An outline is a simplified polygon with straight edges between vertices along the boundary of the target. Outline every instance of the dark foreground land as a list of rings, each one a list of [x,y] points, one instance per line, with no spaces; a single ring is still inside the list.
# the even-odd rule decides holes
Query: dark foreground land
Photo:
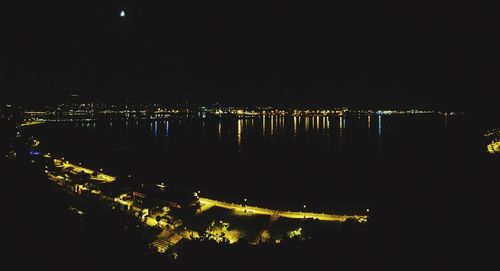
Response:
[[[267,269],[275,265],[296,267],[301,266],[313,266],[326,263],[337,266],[369,266],[368,262],[355,260],[362,255],[369,255],[370,245],[367,229],[359,230],[355,224],[343,227],[339,232],[325,233],[331,235],[326,238],[331,245],[325,242],[292,242],[276,246],[254,246],[243,243],[234,245],[222,245],[214,243],[198,242],[183,244],[178,258],[174,260],[166,255],[152,253],[148,248],[144,230],[124,230],[124,225],[130,227],[139,224],[127,215],[120,212],[114,212],[98,204],[92,205],[74,198],[46,179],[44,175],[35,170],[27,163],[14,160],[3,160],[5,191],[9,191],[4,199],[4,206],[9,206],[9,218],[7,228],[9,254],[16,255],[11,259],[18,267],[27,267],[35,264],[39,267],[49,267],[54,270],[105,267],[130,269],[137,268],[155,267],[160,268],[174,266],[178,269],[201,267],[216,267],[220,269],[244,269],[250,267]],[[71,207],[84,211],[82,216],[67,208]],[[334,259],[330,255],[337,255]]]
[[[324,232],[324,238],[307,242],[288,243],[278,246],[222,245],[201,242],[183,245],[180,257],[174,260],[164,255],[159,255],[148,251],[143,231],[123,230],[124,225],[134,225],[130,218],[103,208],[89,208],[85,203],[79,202],[46,180],[44,176],[23,162],[12,160],[2,160],[2,169],[4,192],[3,205],[7,215],[4,245],[11,256],[9,260],[19,267],[27,267],[33,264],[39,267],[49,267],[53,270],[99,268],[109,267],[113,269],[131,270],[137,268],[162,268],[174,267],[178,270],[200,267],[226,269],[239,269],[256,268],[263,271],[274,267],[298,269],[324,267],[330,270],[360,270],[368,268],[414,269],[423,268],[443,268],[465,264],[473,266],[487,266],[493,258],[494,251],[487,249],[491,245],[495,245],[498,225],[493,206],[484,205],[480,202],[468,201],[456,205],[456,210],[434,210],[423,203],[426,212],[412,213],[398,216],[398,220],[391,218],[391,213],[375,215],[364,230],[346,228],[336,232]],[[84,211],[84,216],[68,210],[69,205]],[[457,199],[443,197],[442,199],[458,203]],[[470,190],[470,198],[476,197],[476,192]]]

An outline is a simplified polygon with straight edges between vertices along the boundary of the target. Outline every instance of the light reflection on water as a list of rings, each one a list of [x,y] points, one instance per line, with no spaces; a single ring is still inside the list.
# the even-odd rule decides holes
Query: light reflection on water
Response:
[[[379,138],[379,140],[382,135],[382,117],[380,114],[378,117],[378,133],[377,131]]]
[[[367,130],[370,137],[371,123],[372,116],[359,117],[343,116],[271,116],[228,118],[184,119],[173,119],[161,121],[156,120],[124,121],[115,120],[111,121],[74,122],[74,127],[86,129],[94,128],[110,130],[123,129],[126,134],[133,131],[149,130],[150,135],[160,138],[174,138],[185,132],[190,137],[201,133],[201,138],[223,142],[231,142],[240,148],[240,151],[245,151],[245,145],[256,141],[260,135],[260,140],[288,140],[288,135],[294,141],[316,142],[345,144],[348,121],[352,127],[348,130],[356,134],[359,129]],[[382,140],[384,122],[381,115],[377,115],[377,125],[373,135],[378,141],[379,145]],[[331,126],[330,121],[338,118],[338,126]],[[191,128],[197,126],[200,132],[194,132]],[[228,137],[223,136],[227,132]],[[443,127],[447,124],[445,120]]]
[[[262,135],[265,136],[266,134],[266,116],[262,116]]]
[[[297,136],[297,116],[294,116],[293,119],[293,123],[294,123],[293,125],[294,129],[293,127],[293,132],[294,136]]]
[[[153,137],[175,137],[178,132],[184,131],[190,135],[196,135],[195,131],[189,131],[192,127],[197,126],[203,138],[211,139],[224,142],[233,141],[238,147],[244,147],[246,143],[255,141],[260,134],[262,140],[280,140],[285,139],[290,135],[294,141],[306,139],[306,141],[311,142],[321,140],[323,142],[344,144],[347,128],[347,122],[350,122],[352,126],[349,131],[363,128],[370,134],[372,116],[359,117],[343,116],[272,116],[266,116],[231,118],[181,119],[173,119],[161,121],[154,120],[150,121],[144,120],[131,122],[129,121],[118,121],[98,122],[98,128],[103,129],[102,125],[107,125],[106,129],[125,129],[127,133],[133,130],[138,130],[147,127]],[[383,123],[382,116],[378,114],[377,119],[377,128],[374,134],[379,141],[382,136]],[[96,122],[89,122],[87,123],[75,123],[75,127],[84,128],[89,128],[96,127]],[[338,126],[331,126],[331,121],[338,117]],[[224,137],[225,133],[232,136]],[[138,125],[129,125],[134,123]],[[162,134],[158,131],[164,131]]]
[[[243,121],[242,119],[238,119],[237,124],[237,142],[238,146],[241,146],[242,142],[242,137]]]
[[[343,130],[343,117],[341,116],[339,116],[339,142],[340,143],[342,142]]]
[[[324,190],[323,183],[338,183],[340,188],[348,190],[348,199],[355,198],[360,187],[355,185],[350,187],[350,180],[366,181],[352,176],[362,167],[374,169],[371,165],[386,153],[396,158],[407,153],[394,153],[393,151],[408,148],[407,142],[412,141],[422,149],[439,151],[443,148],[427,148],[443,143],[440,137],[425,137],[424,130],[439,133],[446,123],[442,116],[413,121],[399,120],[407,117],[376,115],[358,117],[347,114],[343,116],[283,116],[229,117],[198,119],[170,119],[166,121],[119,121],[107,122],[101,121],[89,123],[60,123],[36,127],[49,143],[49,148],[73,158],[116,170],[131,169],[136,174],[142,172],[147,180],[155,181],[166,177],[174,182],[194,184],[204,191],[215,193],[222,189],[218,196],[230,195],[240,190],[263,202],[271,195],[285,199],[290,194],[290,204],[296,203],[294,195],[310,195],[308,207],[316,197],[321,201],[331,198],[331,194],[316,196]],[[82,144],[65,144],[61,138],[70,136]],[[455,127],[456,121],[449,115],[447,132]],[[302,183],[305,179],[309,185],[305,187],[290,187],[291,183]],[[411,155],[420,152],[419,148],[415,148]],[[371,179],[363,185],[371,185]],[[372,126],[372,117],[376,117]],[[247,186],[242,184],[256,184]]]
[[[346,136],[347,126],[347,122],[350,122],[352,126],[349,131],[353,130],[355,135],[357,130],[362,129],[367,130],[369,136],[372,127],[371,122],[372,116],[359,117],[343,116],[272,116],[267,116],[232,118],[208,118],[203,120],[193,119],[173,119],[162,121],[153,120],[151,121],[144,120],[131,122],[127,120],[121,121],[114,120],[105,122],[75,122],[73,127],[84,128],[96,128],[96,123],[98,129],[125,129],[127,133],[133,130],[138,130],[147,127],[153,137],[171,137],[179,131],[192,129],[190,127],[198,125],[203,138],[212,138],[216,140],[225,142],[233,140],[236,145],[240,147],[244,146],[248,142],[255,141],[259,134],[263,140],[277,140],[284,139],[288,136],[292,136],[294,141],[305,139],[310,140],[324,140],[324,142],[337,142],[343,145]],[[380,143],[383,133],[383,122],[382,115],[376,115],[377,119],[377,125],[374,134]],[[331,126],[330,121],[336,118],[338,118],[338,126]],[[233,136],[223,137],[224,132]],[[197,134],[189,130],[188,134],[192,135]],[[442,126],[447,127],[446,118]],[[165,132],[159,134],[159,129]]]
[[[222,123],[220,120],[218,123],[217,136],[218,140],[221,140],[222,138]]]

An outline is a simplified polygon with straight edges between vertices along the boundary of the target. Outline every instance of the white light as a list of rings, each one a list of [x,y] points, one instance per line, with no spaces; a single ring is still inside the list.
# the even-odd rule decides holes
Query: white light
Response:
[[[125,17],[125,12],[122,10],[120,14],[121,17]]]

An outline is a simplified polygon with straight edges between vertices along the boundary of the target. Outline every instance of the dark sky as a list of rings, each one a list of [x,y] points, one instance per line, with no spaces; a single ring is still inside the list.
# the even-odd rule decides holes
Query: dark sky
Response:
[[[320,1],[337,3],[328,5],[314,1],[141,1],[137,0],[57,1],[13,1],[15,6],[2,7],[1,56],[0,84],[3,101],[42,102],[60,100],[74,92],[93,99],[110,100],[153,100],[157,98],[175,101],[188,100],[201,103],[222,102],[226,104],[263,104],[381,106],[389,107],[408,106],[460,109],[478,106],[495,106],[494,94],[498,92],[499,54],[498,32],[494,7],[480,5],[405,3],[410,1],[383,2],[379,1]],[[122,9],[127,13],[125,19],[119,16]]]

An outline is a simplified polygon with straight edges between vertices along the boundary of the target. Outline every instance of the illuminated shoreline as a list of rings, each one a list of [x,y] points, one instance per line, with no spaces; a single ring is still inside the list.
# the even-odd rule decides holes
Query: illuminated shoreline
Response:
[[[36,121],[29,121],[21,123],[20,126],[23,127],[37,125],[46,123],[47,122],[42,120],[38,120]]]
[[[233,217],[246,216],[269,216],[272,222],[279,218],[296,219],[306,221],[315,220],[327,222],[342,223],[350,221],[361,224],[368,222],[368,215],[341,215],[296,211],[283,211],[226,202],[205,198],[198,197],[199,192],[193,193],[193,201],[182,206],[175,202],[177,197],[168,198],[158,201],[152,206],[143,206],[143,200],[150,196],[149,192],[134,190],[112,196],[102,191],[101,187],[95,183],[106,185],[119,181],[118,177],[105,174],[102,169],[96,170],[84,167],[80,162],[76,165],[62,158],[55,158],[49,153],[39,156],[45,161],[41,161],[45,166],[46,177],[74,196],[94,197],[113,209],[118,209],[138,218],[140,222],[146,226],[159,229],[150,245],[156,252],[176,254],[175,249],[171,250],[183,239],[191,241],[213,240],[218,243],[226,243],[233,244],[238,242],[247,230],[243,228],[229,229],[230,223],[226,222],[220,218],[208,216],[213,222],[205,229],[200,230],[187,225],[185,219],[176,215],[173,210],[193,210],[189,217],[193,219],[202,217],[204,212],[214,207],[233,211],[228,215]],[[248,243],[254,245],[271,241],[271,236],[267,230],[262,230],[254,240]],[[290,238],[302,235],[300,228],[286,232]],[[283,238],[278,234],[271,242],[279,244]],[[156,185],[163,193],[167,186],[163,184]],[[33,144],[39,146],[39,141],[35,140]]]
[[[213,199],[199,197],[198,200],[202,206],[199,213],[205,211],[214,206],[235,211],[245,212],[249,214],[262,215],[275,216],[294,219],[315,219],[323,221],[341,222],[345,222],[350,219],[354,220],[360,223],[368,222],[368,215],[340,215],[320,213],[295,211],[289,211],[275,210],[261,207],[230,203]],[[74,174],[78,174],[80,171],[90,175],[94,175],[91,180],[107,183],[114,182],[117,178],[114,176],[109,175],[84,167],[80,165],[76,165],[62,159],[53,159],[54,165],[70,171]],[[44,158],[51,158],[51,156],[46,154]]]
[[[285,211],[275,210],[259,207],[232,203],[228,203],[221,201],[205,198],[199,198],[199,200],[202,205],[202,209],[203,211],[207,210],[212,207],[218,207],[235,211],[236,212],[242,212],[250,214],[260,215],[264,215],[288,218],[295,219],[315,219],[323,221],[341,222],[345,222],[350,219],[354,220],[360,223],[367,222],[369,216],[365,215],[340,215],[320,213],[309,212],[291,211]],[[206,204],[210,207],[203,208]]]

